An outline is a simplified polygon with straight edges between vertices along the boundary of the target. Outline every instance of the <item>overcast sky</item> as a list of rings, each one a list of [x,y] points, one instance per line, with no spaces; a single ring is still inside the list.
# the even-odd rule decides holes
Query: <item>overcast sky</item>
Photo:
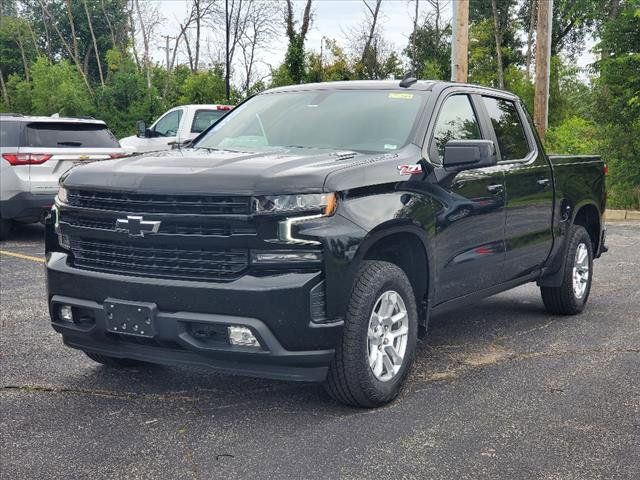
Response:
[[[340,46],[347,47],[346,34],[363,20],[365,9],[361,0],[315,0],[313,4],[314,17],[311,30],[307,36],[306,49],[319,50],[322,36],[338,39]],[[381,7],[381,26],[385,38],[398,51],[404,50],[413,27],[412,23],[414,3],[406,0],[384,0]],[[154,2],[164,19],[159,35],[175,35],[179,29],[178,24],[188,13],[189,0],[159,0]],[[269,51],[261,52],[260,56],[266,63],[276,67],[283,61],[287,45],[287,40],[282,27],[282,34],[273,44]],[[586,50],[577,61],[582,68],[593,61],[593,56],[588,50],[593,45],[590,41]],[[300,19],[305,0],[294,0],[298,11],[296,18]],[[164,62],[164,51],[158,48],[154,54],[157,61]],[[448,2],[444,10],[445,21],[451,18],[451,3]],[[209,56],[203,51],[205,62],[209,62]],[[427,8],[427,2],[423,0],[421,9]],[[216,35],[212,33],[207,38],[212,39]]]

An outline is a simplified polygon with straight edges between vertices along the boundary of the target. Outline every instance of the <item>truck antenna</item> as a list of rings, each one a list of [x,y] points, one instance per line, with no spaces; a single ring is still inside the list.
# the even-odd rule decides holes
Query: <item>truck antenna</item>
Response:
[[[404,78],[400,82],[399,86],[403,88],[407,88],[414,84],[418,81],[414,76],[413,72],[410,71],[405,74]]]

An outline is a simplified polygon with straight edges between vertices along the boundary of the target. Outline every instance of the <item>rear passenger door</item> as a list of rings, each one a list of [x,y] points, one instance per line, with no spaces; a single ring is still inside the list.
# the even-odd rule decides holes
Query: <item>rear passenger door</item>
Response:
[[[460,172],[446,181],[440,182],[436,187],[442,190],[442,209],[437,218],[436,252],[437,304],[491,287],[501,282],[504,257],[504,236],[505,214],[504,175],[500,167],[494,166]],[[468,139],[491,139],[490,130],[482,120],[479,97],[462,93],[455,93],[446,97],[440,106],[431,135],[428,155],[432,163],[441,164],[445,145],[449,140]]]
[[[499,161],[505,172],[506,198],[506,222],[505,229],[506,251],[504,274],[507,281],[532,273],[542,266],[548,255],[552,245],[552,218],[554,195],[552,170],[543,152],[539,150],[525,112],[519,103],[510,98],[502,98],[495,96],[483,96],[482,100],[495,135],[500,154]]]

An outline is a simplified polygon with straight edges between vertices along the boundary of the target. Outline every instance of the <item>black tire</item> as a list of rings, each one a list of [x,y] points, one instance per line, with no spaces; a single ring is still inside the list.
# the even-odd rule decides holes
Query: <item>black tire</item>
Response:
[[[144,362],[132,359],[112,357],[90,352],[85,351],[84,353],[91,359],[96,362],[112,368],[129,368],[144,365]]]
[[[0,240],[6,240],[8,237],[13,227],[13,222],[10,220],[4,219],[0,219]]]
[[[547,312],[556,315],[574,315],[582,312],[588,299],[591,287],[593,275],[593,249],[590,237],[585,228],[579,225],[572,225],[568,234],[566,257],[566,263],[562,283],[559,287],[541,287],[541,295]],[[586,281],[584,293],[578,297],[574,291],[574,282],[573,277],[576,264],[576,253],[580,245],[585,245],[588,257],[588,277]]]
[[[336,346],[336,352],[324,384],[325,389],[330,396],[339,402],[352,406],[369,408],[381,406],[390,402],[397,397],[410,371],[415,355],[418,317],[415,297],[411,284],[402,269],[391,263],[380,261],[365,261],[362,265],[353,287],[341,339]],[[406,350],[399,370],[389,380],[383,381],[377,379],[369,365],[368,352],[368,333],[370,317],[382,294],[390,291],[395,292],[401,297],[407,312],[407,324],[408,328]]]

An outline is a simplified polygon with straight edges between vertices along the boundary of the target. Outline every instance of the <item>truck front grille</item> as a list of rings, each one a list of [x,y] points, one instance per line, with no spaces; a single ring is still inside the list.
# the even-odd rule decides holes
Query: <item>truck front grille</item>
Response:
[[[209,221],[191,218],[184,220],[179,220],[175,218],[163,217],[158,232],[159,234],[174,235],[194,235],[228,237],[240,235],[256,235],[256,229],[254,224],[247,222],[230,222],[224,223],[217,221],[213,223]],[[75,227],[108,230],[115,231],[116,220],[123,215],[110,214],[106,213],[99,216],[90,214],[66,210],[60,211],[60,222]]]
[[[76,207],[100,210],[106,210],[133,213],[185,214],[202,215],[247,215],[251,213],[250,197],[238,196],[177,195],[164,195],[117,192],[70,190],[68,194],[69,205]]]
[[[83,238],[70,238],[70,245],[73,265],[78,268],[126,275],[194,280],[231,279],[239,276],[248,268],[249,258],[248,251],[244,249],[216,250],[211,249],[163,248],[150,245],[141,246],[131,241],[109,242]]]

